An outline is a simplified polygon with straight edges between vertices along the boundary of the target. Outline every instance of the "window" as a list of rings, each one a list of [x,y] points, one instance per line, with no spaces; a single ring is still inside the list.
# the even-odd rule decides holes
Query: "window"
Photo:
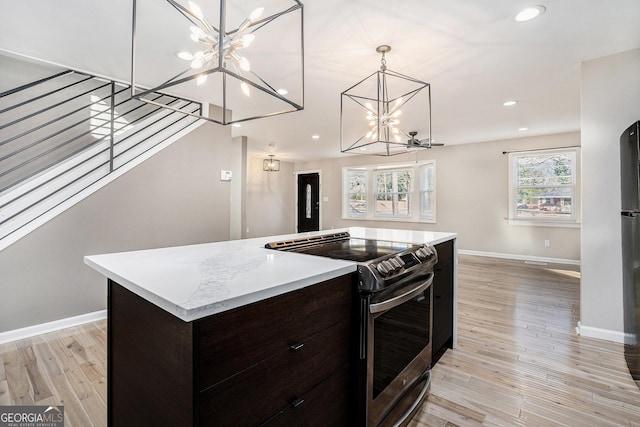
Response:
[[[346,192],[347,196],[346,198],[347,212],[349,216],[362,216],[367,214],[367,170],[349,170],[347,175]]]
[[[411,212],[411,201],[413,170],[409,169],[404,169],[400,170],[387,170],[374,172],[374,181],[376,182],[375,201],[375,214],[378,216],[395,216],[408,217]]]
[[[579,219],[578,211],[577,154],[577,149],[570,150],[549,150],[510,154],[510,207],[509,216],[513,223],[533,223],[560,224],[577,223]]]
[[[388,220],[394,221],[399,220],[417,222],[435,222],[435,161],[393,165],[372,165],[353,168],[343,168],[343,219]]]

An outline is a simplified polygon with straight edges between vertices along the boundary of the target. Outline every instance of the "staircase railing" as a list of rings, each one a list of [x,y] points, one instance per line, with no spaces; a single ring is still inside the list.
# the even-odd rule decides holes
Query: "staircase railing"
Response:
[[[133,161],[168,139],[183,133],[198,121],[195,117],[130,98],[130,86],[74,71],[65,71],[40,80],[0,93],[0,250],[3,241],[28,226],[84,190]],[[202,104],[163,94],[155,93],[151,97],[184,112],[202,114]]]

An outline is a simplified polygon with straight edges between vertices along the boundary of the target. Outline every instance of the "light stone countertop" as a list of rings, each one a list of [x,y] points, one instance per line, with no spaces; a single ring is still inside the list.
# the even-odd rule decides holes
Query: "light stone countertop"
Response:
[[[85,263],[105,276],[170,313],[187,322],[258,301],[354,272],[357,263],[309,255],[265,249],[264,244],[268,242],[345,231],[349,231],[352,237],[415,243],[427,243],[437,244],[456,237],[456,233],[443,233],[354,227],[350,228],[258,238],[118,253],[86,256]]]

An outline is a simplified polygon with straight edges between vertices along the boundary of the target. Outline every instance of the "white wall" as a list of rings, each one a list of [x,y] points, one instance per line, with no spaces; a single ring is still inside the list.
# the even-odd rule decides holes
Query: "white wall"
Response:
[[[247,169],[247,146],[248,142],[245,136],[232,138],[232,151],[233,149],[231,172],[232,170],[232,179],[230,183],[230,240],[236,240],[246,237],[246,193]]]
[[[324,229],[359,226],[459,232],[458,243],[460,249],[528,258],[543,258],[576,261],[580,259],[580,228],[565,228],[522,226],[509,225],[506,219],[508,215],[508,156],[501,154],[505,151],[572,146],[580,144],[580,133],[574,132],[562,134],[469,144],[438,147],[415,154],[394,156],[389,158],[373,156],[352,156],[315,162],[295,163],[296,170],[322,170],[322,195],[329,198],[328,202],[321,202]],[[437,224],[403,222],[342,220],[341,213],[342,167],[348,166],[436,159],[436,186]],[[550,247],[544,247],[544,240],[550,240]]]
[[[621,341],[623,328],[621,245],[620,200],[620,180],[619,139],[622,132],[635,121],[640,120],[640,49],[582,63],[582,109],[583,221],[582,237],[581,334]]]
[[[295,233],[295,185],[293,172],[294,168],[293,163],[280,161],[280,172],[266,172],[262,170],[263,158],[250,158],[247,164],[246,201],[246,238]]]
[[[229,239],[230,183],[220,181],[220,169],[230,169],[232,154],[230,128],[207,122],[187,136],[160,152],[17,242],[0,252],[0,332],[16,329],[101,310],[106,308],[106,279],[82,263],[85,255],[224,240]]]

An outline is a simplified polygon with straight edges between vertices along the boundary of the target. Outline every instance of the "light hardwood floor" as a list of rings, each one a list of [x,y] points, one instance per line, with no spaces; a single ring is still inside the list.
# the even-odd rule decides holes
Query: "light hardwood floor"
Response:
[[[445,354],[433,370],[431,395],[410,427],[437,426],[565,426],[588,427],[611,426],[640,426],[640,393],[629,373],[625,362],[623,345],[577,336],[575,326],[580,317],[579,274],[577,267],[557,265],[539,266],[521,262],[460,255],[458,275],[459,285],[458,312],[458,348]]]
[[[558,426],[594,427],[605,426],[640,426],[640,394],[626,368],[622,345],[576,336],[575,325],[579,318],[579,273],[575,267],[555,265],[529,265],[522,262],[467,256],[459,256],[458,348],[447,352],[433,370],[431,393],[427,402],[411,423],[411,427],[438,426]],[[45,404],[65,404],[66,426],[102,426],[106,424],[106,322],[101,321],[27,339],[0,345],[0,405]]]

